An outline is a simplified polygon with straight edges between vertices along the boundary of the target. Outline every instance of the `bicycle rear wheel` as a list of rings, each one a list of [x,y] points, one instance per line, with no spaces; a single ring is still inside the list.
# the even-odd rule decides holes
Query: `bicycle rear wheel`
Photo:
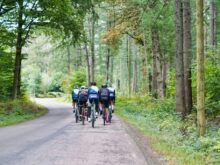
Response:
[[[78,113],[79,115],[78,109],[78,107],[75,112],[75,120],[77,124],[78,122],[79,116]]]
[[[103,112],[103,125],[106,125],[106,113],[104,108],[102,114]]]
[[[95,109],[93,108],[95,108],[93,104],[91,111],[91,115],[92,127],[94,128],[96,118],[95,115]]]
[[[109,123],[111,123],[112,115],[112,110],[111,105],[108,110],[109,111],[108,120],[109,118]]]
[[[86,108],[82,107],[82,123],[84,126],[85,122],[85,109]]]

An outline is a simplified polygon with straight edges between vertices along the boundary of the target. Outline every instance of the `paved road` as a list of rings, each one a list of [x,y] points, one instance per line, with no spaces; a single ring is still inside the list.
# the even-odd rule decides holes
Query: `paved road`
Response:
[[[127,133],[123,123],[114,115],[113,120],[110,125],[103,126],[101,118],[100,116],[96,123],[96,128],[91,128],[91,124],[87,123],[84,126],[80,123],[75,124],[70,104],[61,103],[57,102],[53,99],[37,99],[36,101],[49,109],[49,113],[41,118],[26,122],[16,125],[0,128],[0,165],[145,165],[147,164],[143,155],[131,137]]]

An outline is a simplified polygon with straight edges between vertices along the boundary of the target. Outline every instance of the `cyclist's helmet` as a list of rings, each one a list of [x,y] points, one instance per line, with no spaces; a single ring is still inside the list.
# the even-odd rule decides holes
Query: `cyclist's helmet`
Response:
[[[103,83],[102,88],[107,88],[107,86],[108,85],[104,84]]]
[[[76,86],[75,84],[74,89],[78,89],[79,88],[77,84]]]
[[[87,88],[85,86],[81,86],[80,89],[80,90],[85,89]]]

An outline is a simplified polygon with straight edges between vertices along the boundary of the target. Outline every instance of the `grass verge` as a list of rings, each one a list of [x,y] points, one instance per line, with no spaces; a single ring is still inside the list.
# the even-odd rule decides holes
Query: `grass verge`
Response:
[[[40,106],[35,103],[28,101],[16,101],[12,102],[0,103],[0,126],[5,126],[14,124],[29,120],[39,117],[47,113],[48,111],[44,107]]]
[[[188,165],[197,165],[216,164],[220,164],[220,139],[219,137],[220,133],[220,129],[214,129],[214,127],[208,128],[207,136],[199,138],[196,132],[195,118],[195,114],[193,114],[183,121],[175,113],[174,108],[174,102],[171,100],[164,100],[162,101],[154,100],[148,97],[139,97],[137,98],[121,98],[117,99],[116,107],[115,108],[118,115],[136,128],[147,137],[150,142],[151,147],[160,154],[166,158],[169,164]]]

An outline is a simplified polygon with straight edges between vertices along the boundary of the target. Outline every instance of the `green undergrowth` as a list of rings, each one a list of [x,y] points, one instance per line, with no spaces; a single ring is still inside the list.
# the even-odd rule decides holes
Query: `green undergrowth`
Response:
[[[45,108],[44,108],[32,102],[28,101],[16,101],[12,102],[0,103],[0,126],[5,126],[22,122],[24,121],[33,119],[41,116],[48,112],[47,111]]]
[[[173,100],[157,100],[153,99],[148,96],[144,96],[140,97],[127,98],[123,97],[117,98],[116,109],[116,113],[125,120],[134,126],[145,135],[150,141],[152,148],[156,150],[160,154],[164,156],[171,164],[186,165],[193,165],[220,164],[220,130],[218,125],[216,125],[212,122],[208,122],[207,133],[205,137],[198,138],[196,128],[196,115],[197,114],[193,113],[187,117],[184,121],[175,113],[174,109],[175,105]]]

